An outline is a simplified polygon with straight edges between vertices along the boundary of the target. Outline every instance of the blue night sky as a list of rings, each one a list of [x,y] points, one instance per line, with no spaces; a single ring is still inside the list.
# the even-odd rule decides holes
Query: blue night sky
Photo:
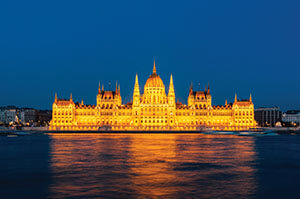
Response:
[[[187,99],[189,86],[193,81],[194,88],[203,90],[209,81],[211,89],[213,104],[224,104],[226,98],[233,102],[235,92],[240,99],[248,98],[251,91],[255,106],[278,106],[282,109],[300,109],[300,90],[299,86],[300,62],[300,2],[295,0],[249,1],[236,0],[232,1],[201,0],[195,1],[114,1],[12,1],[0,2],[0,64],[1,68],[0,89],[0,106],[11,105],[50,109],[57,91],[59,98],[68,98],[71,92],[75,101],[80,101],[82,96],[86,104],[95,104],[99,79],[105,85],[105,89],[114,89],[116,80],[120,83],[123,102],[130,102],[133,90],[135,74],[139,74],[139,80],[141,88],[152,71],[153,60],[155,56],[158,73],[164,81],[167,91],[171,72],[173,74],[176,98],[185,103]]]

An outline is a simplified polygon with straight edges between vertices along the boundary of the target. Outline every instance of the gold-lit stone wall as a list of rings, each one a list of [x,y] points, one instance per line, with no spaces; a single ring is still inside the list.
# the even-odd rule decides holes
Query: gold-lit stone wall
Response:
[[[140,131],[144,130],[149,131],[168,131],[172,130],[176,131],[185,130],[189,131],[210,129],[215,130],[248,130],[256,127],[256,122],[254,119],[254,107],[251,96],[248,100],[238,100],[236,95],[234,103],[225,103],[225,105],[213,106],[209,86],[203,91],[194,91],[192,86],[190,87],[187,105],[179,102],[175,102],[175,94],[172,75],[171,74],[168,93],[166,93],[165,86],[162,80],[156,71],[155,63],[154,61],[153,71],[146,83],[143,90],[143,94],[141,94],[137,75],[136,75],[132,102],[123,105],[120,91],[120,87],[117,83],[115,91],[105,91],[103,85],[100,89],[100,82],[96,101],[96,105],[85,105],[84,102],[78,103],[73,102],[72,95],[67,99],[57,99],[56,94],[53,106],[53,114],[49,130],[89,130],[93,131],[100,130]]]

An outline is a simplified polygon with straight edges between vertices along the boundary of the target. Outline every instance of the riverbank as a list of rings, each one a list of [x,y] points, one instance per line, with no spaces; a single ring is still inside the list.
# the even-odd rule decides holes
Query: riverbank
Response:
[[[244,136],[259,135],[257,136],[264,135],[286,134],[289,135],[300,135],[300,129],[295,127],[288,127],[290,128],[280,127],[281,128],[273,127],[259,128],[254,130],[244,131],[217,131],[209,130],[187,131],[105,131],[101,130],[97,131],[49,131],[47,127],[23,127],[22,129],[8,128],[0,128],[0,135],[24,135],[36,133],[59,134],[71,135],[90,134],[140,134],[144,133],[151,134],[193,134],[217,135],[237,135]]]
[[[300,127],[265,127],[261,129],[266,132],[268,131],[272,131],[275,132],[279,134],[300,134]]]

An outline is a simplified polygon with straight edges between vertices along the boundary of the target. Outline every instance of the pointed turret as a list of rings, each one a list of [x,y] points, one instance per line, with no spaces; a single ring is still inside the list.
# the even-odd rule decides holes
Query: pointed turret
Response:
[[[193,84],[191,83],[189,91],[189,94],[192,95],[193,93]]]
[[[135,84],[138,85],[138,75],[136,73],[135,80]]]
[[[100,82],[99,80],[98,93],[99,95],[101,93],[101,89]]]
[[[55,93],[55,104],[57,101],[57,93]]]
[[[118,94],[118,84],[116,80],[116,84],[115,93]]]
[[[81,105],[84,105],[84,102],[82,97]]]
[[[210,86],[208,82],[208,85],[207,94],[210,94]]]
[[[225,101],[225,106],[227,106],[227,98]]]
[[[140,92],[138,80],[138,76],[136,73],[135,82],[134,88],[133,99],[133,104],[134,106],[138,106],[140,102]]]
[[[250,92],[249,102],[252,102],[252,96]]]
[[[171,73],[170,78],[169,90],[168,95],[175,95],[174,91],[173,78]]]
[[[154,58],[153,70],[153,74],[156,74],[156,68],[155,64],[155,60]]]
[[[102,93],[104,90],[104,85],[102,83]]]
[[[135,82],[134,91],[134,95],[140,95],[140,92],[138,80],[138,76],[136,73]]]
[[[235,98],[234,102],[237,102],[237,94],[235,94]]]
[[[104,89],[102,85],[102,92],[101,89],[101,85],[99,80],[98,92],[97,99],[97,106],[100,106],[101,102],[102,94],[103,89]]]
[[[175,109],[175,92],[174,90],[173,77],[171,73],[170,77],[170,81],[168,95],[168,101],[169,105]]]
[[[188,106],[194,106],[195,98],[193,90],[193,86],[192,81],[189,89],[188,104]]]
[[[72,92],[70,95],[70,101],[73,101],[72,96]]]

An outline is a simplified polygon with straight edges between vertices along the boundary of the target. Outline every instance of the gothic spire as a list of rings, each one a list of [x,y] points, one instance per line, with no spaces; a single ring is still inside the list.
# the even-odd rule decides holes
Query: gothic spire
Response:
[[[233,102],[237,102],[237,94],[235,94],[235,101]]]
[[[98,93],[99,95],[101,93],[101,89],[100,82],[99,80]]]
[[[138,80],[138,75],[136,73],[135,80],[135,85],[139,85]]]
[[[116,85],[115,92],[118,93],[118,84],[116,80]]]
[[[172,74],[171,72],[170,79],[170,85],[174,86],[173,85],[173,79]]]
[[[55,102],[57,102],[57,93],[55,93]]]
[[[174,91],[173,78],[171,73],[170,78],[169,90],[168,95],[172,94],[175,95]]]
[[[252,96],[250,92],[249,102],[252,102]]]
[[[154,59],[153,70],[153,74],[156,74],[156,70],[155,61],[155,57]]]
[[[134,91],[134,95],[140,95],[139,85],[138,80],[138,76],[136,73],[135,82]]]
[[[72,92],[70,95],[70,101],[73,101],[72,96]]]
[[[190,89],[189,90],[189,94],[192,94],[193,92],[193,85],[191,81]]]
[[[208,81],[208,86],[207,93],[210,94],[210,86]]]

